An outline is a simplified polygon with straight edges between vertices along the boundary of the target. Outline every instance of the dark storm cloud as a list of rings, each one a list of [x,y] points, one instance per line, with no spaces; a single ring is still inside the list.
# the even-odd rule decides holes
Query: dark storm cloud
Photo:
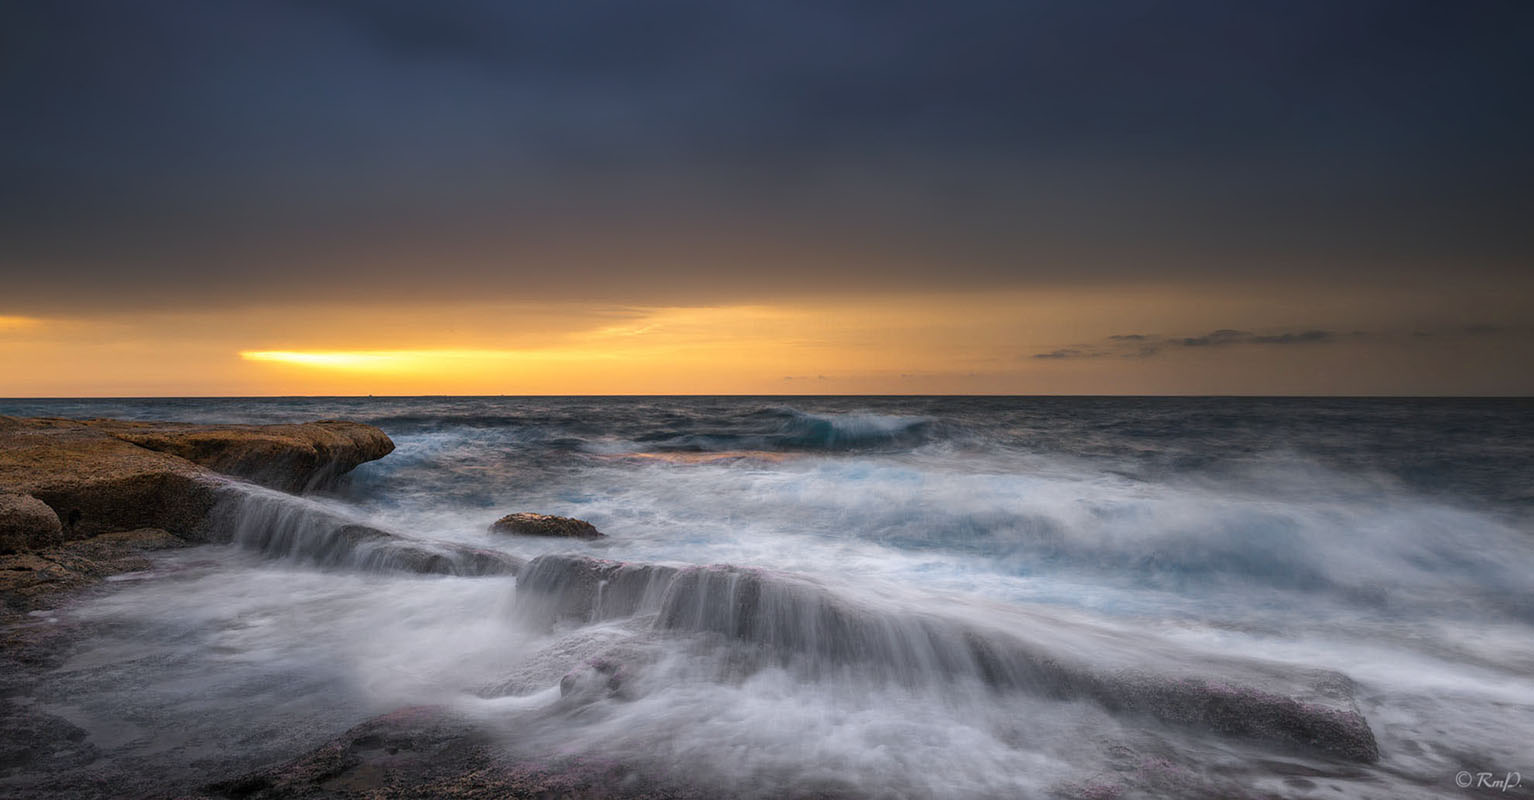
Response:
[[[1259,335],[1244,331],[1225,329],[1220,329],[1201,336],[1172,340],[1173,344],[1190,347],[1222,346],[1237,344],[1267,344],[1278,345],[1328,342],[1337,338],[1335,332],[1315,329],[1264,335]]]
[[[1103,354],[1093,351],[1087,351],[1077,348],[1062,348],[1047,352],[1034,354],[1032,357],[1038,359],[1063,359],[1089,357],[1096,357]]]
[[[1228,329],[1221,329],[1199,336],[1170,340],[1172,344],[1189,347],[1222,346],[1236,344],[1290,344],[1323,342],[1335,339],[1337,335],[1331,331],[1319,330],[1307,330],[1266,335],[1259,335],[1244,331]]]
[[[1250,340],[1253,335],[1247,332],[1229,329],[1220,329],[1201,336],[1187,337],[1174,341],[1182,346],[1191,347],[1222,346]]]
[[[801,2],[254,2],[21,0],[0,5],[0,269],[8,291],[0,311],[133,302],[516,296],[660,302],[876,288],[1019,285],[1082,280],[1441,275],[1500,279],[1525,268],[1534,249],[1530,218],[1534,5],[1515,0],[1465,4],[1379,0],[1287,2],[911,3]]]
[[[1197,350],[1241,345],[1258,346],[1307,346],[1366,340],[1378,343],[1410,344],[1414,341],[1454,342],[1462,344],[1487,343],[1493,352],[1510,344],[1529,341],[1534,335],[1534,327],[1523,325],[1510,326],[1487,323],[1474,323],[1395,332],[1383,331],[1372,332],[1355,330],[1344,333],[1318,329],[1279,331],[1261,334],[1235,329],[1218,329],[1199,336],[1165,336],[1157,334],[1116,334],[1090,344],[1075,344],[1029,355],[1028,358],[1047,360],[1106,358],[1146,358],[1181,349]]]
[[[1336,334],[1330,331],[1318,330],[1308,330],[1299,332],[1278,334],[1269,336],[1254,336],[1251,341],[1260,344],[1288,344],[1326,342],[1336,338]]]

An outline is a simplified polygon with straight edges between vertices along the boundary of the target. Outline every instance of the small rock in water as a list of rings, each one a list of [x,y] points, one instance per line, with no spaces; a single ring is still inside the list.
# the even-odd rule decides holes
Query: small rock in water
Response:
[[[508,534],[563,537],[585,539],[602,538],[604,535],[588,522],[579,519],[523,512],[508,515],[498,520],[489,527],[491,531]]]

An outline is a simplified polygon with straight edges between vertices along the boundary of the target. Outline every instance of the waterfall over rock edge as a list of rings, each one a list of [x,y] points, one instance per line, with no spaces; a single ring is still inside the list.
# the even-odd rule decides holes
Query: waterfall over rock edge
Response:
[[[368,571],[386,571],[465,576],[515,575],[522,561],[497,551],[411,538],[359,523],[312,500],[245,484],[231,483],[219,489],[218,501],[211,515],[213,532],[245,548],[276,558],[327,567],[346,567]]]
[[[1027,636],[934,614],[877,609],[800,576],[728,565],[693,566],[629,563],[561,554],[536,557],[524,567],[517,586],[517,614],[536,627],[562,622],[584,623],[647,615],[655,630],[713,634],[756,645],[781,663],[814,677],[851,669],[885,680],[908,684],[972,679],[999,691],[1018,691],[1061,700],[1089,699],[1112,711],[1147,715],[1168,723],[1202,728],[1219,734],[1288,743],[1361,763],[1377,761],[1380,751],[1370,728],[1353,701],[1351,680],[1335,671],[1301,669],[1251,660],[1205,658],[1194,664],[1157,663],[1161,656],[1147,656],[1142,666],[1116,667],[1090,663],[1052,644],[1047,625]]]

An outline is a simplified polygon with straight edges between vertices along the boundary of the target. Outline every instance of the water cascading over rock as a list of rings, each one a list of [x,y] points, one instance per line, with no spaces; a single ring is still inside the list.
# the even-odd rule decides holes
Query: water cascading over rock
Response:
[[[543,627],[644,616],[655,631],[710,634],[758,647],[769,657],[811,679],[852,670],[875,679],[913,685],[941,681],[973,681],[997,691],[1019,691],[1061,700],[1091,700],[1112,711],[1142,715],[1223,734],[1295,745],[1354,761],[1373,762],[1380,756],[1372,731],[1352,700],[1352,683],[1338,672],[1289,668],[1252,660],[1206,658],[1194,664],[1162,662],[1148,656],[1140,666],[1109,666],[1089,661],[1050,643],[1055,632],[1044,626],[1030,636],[934,614],[871,607],[801,576],[726,565],[688,566],[627,563],[560,554],[540,556],[526,565],[517,583],[517,609],[524,622]]]
[[[431,542],[391,533],[356,521],[317,502],[250,485],[232,484],[221,488],[212,514],[214,535],[275,558],[326,567],[346,567],[368,571],[388,571],[468,576],[515,575],[521,561],[504,553],[443,542]]]

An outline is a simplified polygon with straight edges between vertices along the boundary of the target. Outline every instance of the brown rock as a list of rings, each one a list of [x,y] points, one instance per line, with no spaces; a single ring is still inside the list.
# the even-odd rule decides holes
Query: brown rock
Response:
[[[337,422],[266,426],[217,426],[46,418],[32,419],[0,416],[0,607],[0,611],[28,610],[45,605],[61,592],[86,586],[109,574],[148,568],[139,552],[205,539],[221,488],[229,483],[219,472],[290,488],[310,486],[392,451],[394,445],[381,430],[357,423]]]
[[[151,450],[172,454],[222,473],[237,476],[280,490],[299,491],[325,484],[360,464],[383,457],[393,451],[395,445],[380,429],[360,423],[333,420],[291,425],[202,425],[106,421],[93,422],[123,440]]]
[[[307,488],[341,474],[362,462],[388,454],[394,445],[382,431],[359,423],[335,422],[264,426],[246,425],[217,426],[96,420],[85,422],[64,419],[0,417],[0,491],[29,494],[52,508],[61,524],[64,541],[127,529],[158,528],[185,539],[202,539],[205,520],[214,504],[219,472],[287,489]]]
[[[80,588],[95,582],[104,576],[95,563],[87,559],[58,552],[46,553],[19,553],[0,556],[0,599],[9,610],[25,611],[44,606],[48,596]]]
[[[588,522],[572,518],[523,512],[508,515],[498,520],[490,526],[490,531],[508,534],[593,539],[605,536]]]
[[[28,611],[52,605],[61,594],[88,586],[110,575],[147,569],[152,565],[140,554],[145,551],[187,546],[186,542],[162,530],[142,529],[132,531],[112,533],[65,543],[62,547],[39,551],[0,555],[0,605],[11,611]]]
[[[46,504],[30,495],[5,492],[0,492],[0,553],[8,553],[20,550],[51,546],[60,543],[62,536],[62,526],[56,513]]]
[[[108,561],[127,558],[137,558],[139,553],[187,546],[187,542],[163,530],[145,528],[134,530],[103,534],[86,539],[70,541],[64,544],[61,549],[70,554],[99,561]]]
[[[202,522],[214,501],[214,489],[219,482],[214,474],[184,459],[142,448],[112,436],[99,426],[70,420],[0,418],[0,488],[28,493],[52,507],[62,525],[63,540],[84,538],[101,533],[149,527],[162,529],[186,538],[198,538]]]

